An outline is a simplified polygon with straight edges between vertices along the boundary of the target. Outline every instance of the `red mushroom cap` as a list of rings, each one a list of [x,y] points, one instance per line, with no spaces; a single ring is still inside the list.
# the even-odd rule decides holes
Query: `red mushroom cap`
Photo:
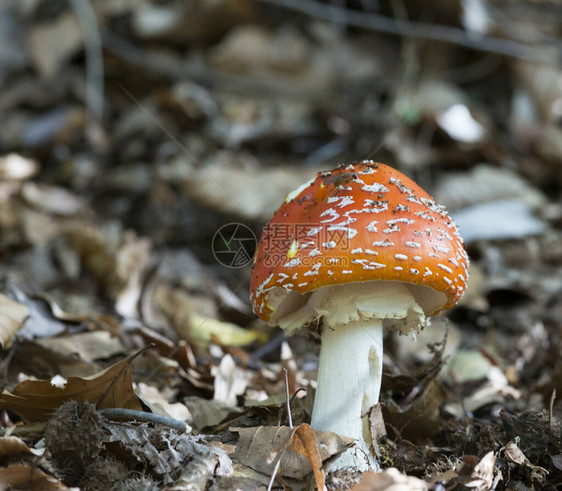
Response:
[[[391,280],[429,287],[446,295],[446,300],[431,315],[456,304],[465,291],[468,275],[468,257],[456,226],[443,207],[409,178],[389,166],[371,161],[343,165],[331,171],[318,173],[315,178],[288,195],[263,231],[254,260],[254,266],[250,286],[250,297],[255,313],[263,320],[269,320],[274,312],[268,305],[267,300],[271,291],[279,287],[303,294],[329,285],[380,280]]]

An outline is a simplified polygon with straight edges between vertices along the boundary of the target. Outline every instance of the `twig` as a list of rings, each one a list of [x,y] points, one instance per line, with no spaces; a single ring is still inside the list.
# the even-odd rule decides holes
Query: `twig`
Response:
[[[283,368],[284,375],[285,379],[286,399],[286,408],[287,410],[289,427],[292,433],[293,429],[293,425],[291,411],[290,403],[291,401],[289,392],[288,373],[287,369]],[[271,491],[276,476],[280,465],[281,460],[284,455],[286,448],[284,448],[280,453],[275,464],[270,481],[268,485],[267,491]]]
[[[307,388],[303,387],[299,387],[294,393],[291,399],[291,404],[296,398],[296,397],[299,393],[304,391],[305,393],[307,390]]]
[[[179,420],[169,417],[137,410],[118,408],[107,408],[100,411],[105,417],[111,420],[127,421],[131,420],[155,423],[175,429],[181,432],[186,432],[186,424]]]
[[[308,16],[327,21],[332,23],[336,14],[338,18],[338,23],[373,31],[383,32],[391,35],[433,40],[506,56],[529,61],[546,61],[546,57],[541,57],[540,53],[529,46],[516,41],[500,38],[476,35],[472,36],[469,32],[459,28],[443,25],[400,20],[377,14],[356,11],[332,5],[330,6],[315,1],[305,0],[259,0],[262,2],[298,12]]]
[[[283,367],[284,376],[285,380],[286,398],[286,408],[288,416],[288,423],[291,430],[292,432],[293,428],[293,425],[291,411],[291,407],[290,403],[291,401],[289,392],[288,373],[287,369]]]
[[[95,13],[89,1],[90,0],[68,0],[80,25],[84,33],[85,45],[86,85],[86,101],[88,117],[92,123],[97,124],[101,122],[103,114],[104,98],[104,71],[101,36]]]
[[[549,407],[549,432],[552,437],[552,431],[553,411],[553,407],[556,397],[556,389],[554,388],[551,395]]]
[[[247,94],[256,97],[283,97],[298,100],[311,100],[320,101],[330,97],[329,91],[306,89],[296,84],[289,84],[283,80],[261,80],[232,73],[223,72],[213,69],[198,62],[163,56],[139,48],[127,40],[104,28],[101,32],[103,45],[106,50],[131,65],[139,67],[148,72],[176,80],[191,80],[206,87],[217,88],[233,93]]]
[[[284,331],[281,331],[265,344],[250,354],[250,359],[256,361],[260,359],[279,348],[279,347],[286,338]]]

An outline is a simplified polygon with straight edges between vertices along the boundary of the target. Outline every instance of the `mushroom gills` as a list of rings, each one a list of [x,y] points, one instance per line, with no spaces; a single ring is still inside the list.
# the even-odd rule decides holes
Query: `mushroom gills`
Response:
[[[274,313],[270,320],[270,324],[277,324],[289,334],[313,322],[323,319],[324,324],[333,325],[337,324],[344,325],[354,320],[364,320],[378,317],[383,323],[383,327],[405,333],[414,330],[418,331],[427,325],[426,316],[431,314],[446,303],[446,295],[426,286],[413,285],[398,281],[381,280],[366,282],[355,282],[339,285],[323,287],[302,295],[297,292],[276,288],[271,291],[268,298],[268,306]]]

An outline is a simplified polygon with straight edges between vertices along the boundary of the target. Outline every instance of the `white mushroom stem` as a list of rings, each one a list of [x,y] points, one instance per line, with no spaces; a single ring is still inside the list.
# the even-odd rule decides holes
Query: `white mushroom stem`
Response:
[[[351,466],[363,471],[377,468],[376,458],[372,451],[368,414],[370,408],[378,402],[381,384],[383,359],[383,325],[380,319],[375,318],[362,321],[352,321],[345,325],[325,326],[322,335],[322,343],[319,362],[318,382],[311,424],[314,429],[329,431],[356,439],[356,446],[345,452],[330,466],[330,470]]]
[[[330,469],[353,466],[363,470],[378,467],[373,455],[368,420],[368,410],[378,402],[382,375],[383,347],[382,328],[390,327],[404,333],[419,329],[426,323],[424,312],[420,304],[431,305],[437,301],[440,294],[426,287],[418,286],[414,288],[398,281],[374,281],[362,283],[353,283],[320,288],[305,296],[298,294],[286,294],[283,288],[271,295],[270,308],[277,312],[273,320],[290,333],[311,320],[322,319],[323,328],[317,388],[311,423],[313,428],[332,432],[356,439],[357,444],[355,448],[342,454]]]

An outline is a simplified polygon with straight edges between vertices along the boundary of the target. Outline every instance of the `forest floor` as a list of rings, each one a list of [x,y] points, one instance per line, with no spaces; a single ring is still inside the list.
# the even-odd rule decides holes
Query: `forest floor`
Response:
[[[562,88],[560,24],[562,7],[549,1],[417,2],[229,0],[178,2],[96,0],[7,2],[0,6],[0,342],[0,489],[265,490],[272,479],[274,489],[389,489],[559,489],[562,482]],[[456,307],[439,315],[417,337],[386,333],[382,392],[371,422],[382,473],[326,472],[328,463],[351,443],[343,436],[311,431],[309,424],[316,383],[320,340],[304,333],[292,337],[254,317],[248,294],[255,240],[286,194],[323,170],[365,158],[390,164],[416,181],[447,208],[459,226],[471,260],[468,291]]]

